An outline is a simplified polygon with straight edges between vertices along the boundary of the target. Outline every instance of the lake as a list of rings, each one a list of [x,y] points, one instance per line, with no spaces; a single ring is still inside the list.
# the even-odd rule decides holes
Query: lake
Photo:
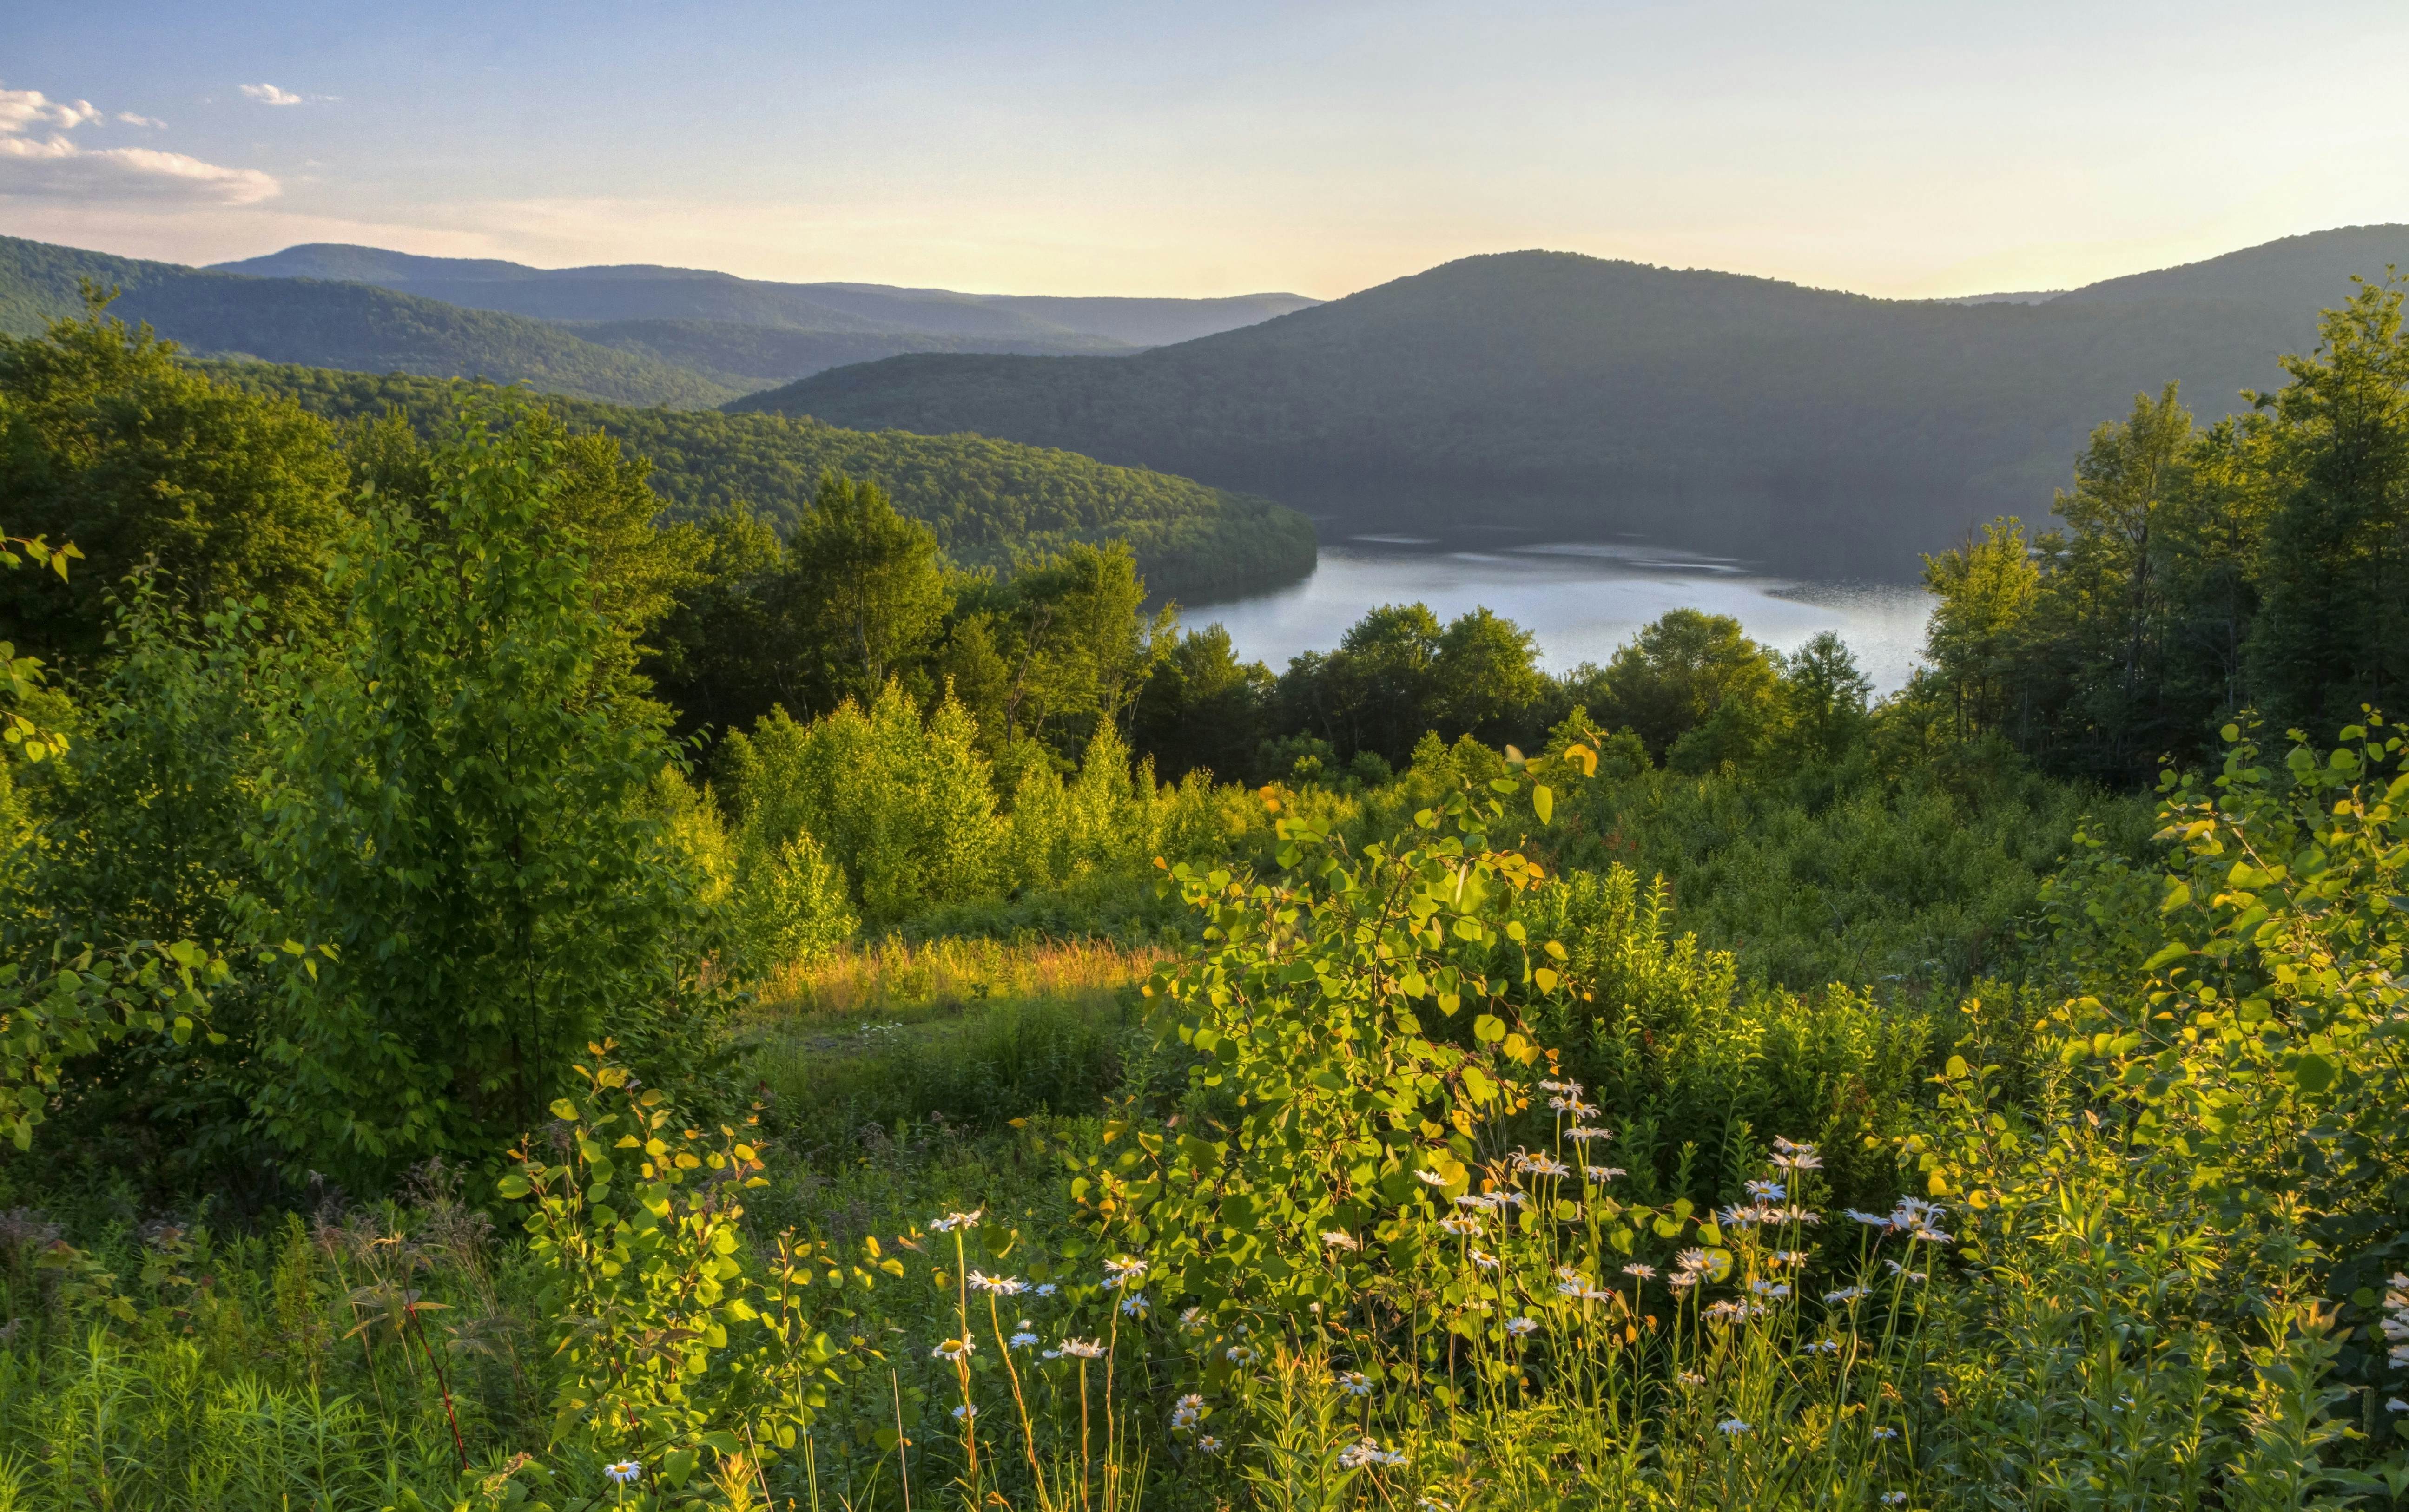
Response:
[[[1236,600],[1182,608],[1182,622],[1192,627],[1217,622],[1226,626],[1242,658],[1266,660],[1277,672],[1301,651],[1332,649],[1366,610],[1384,603],[1423,602],[1444,621],[1481,605],[1535,633],[1547,669],[1559,673],[1587,660],[1603,664],[1643,626],[1676,607],[1733,615],[1758,642],[1788,652],[1825,628],[1839,632],[1880,693],[1901,687],[1918,660],[1932,597],[1918,585],[1796,579],[1770,574],[1744,561],[1687,554],[1637,541],[1500,543],[1400,536],[1354,536],[1323,544],[1312,577],[1280,590]]]

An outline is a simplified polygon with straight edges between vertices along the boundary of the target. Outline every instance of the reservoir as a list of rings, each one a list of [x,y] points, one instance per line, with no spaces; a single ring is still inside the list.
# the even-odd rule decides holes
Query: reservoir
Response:
[[[1182,607],[1182,624],[1194,628],[1217,622],[1226,626],[1241,658],[1264,660],[1277,672],[1300,652],[1332,650],[1364,612],[1380,604],[1423,602],[1444,622],[1480,605],[1535,633],[1545,668],[1559,674],[1585,661],[1604,664],[1646,624],[1677,607],[1731,615],[1759,642],[1788,653],[1822,630],[1839,631],[1880,694],[1897,690],[1917,664],[1933,597],[1917,584],[1785,578],[1742,561],[1687,554],[1635,540],[1504,542],[1476,538],[1449,540],[1406,536],[1355,536],[1324,541],[1316,571],[1305,581],[1273,592],[1225,602]]]

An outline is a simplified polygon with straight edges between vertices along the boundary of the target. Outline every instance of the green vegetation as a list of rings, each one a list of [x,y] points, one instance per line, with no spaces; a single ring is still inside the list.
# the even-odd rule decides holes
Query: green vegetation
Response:
[[[1995,521],[1981,540],[1933,560],[1926,580],[1940,598],[1932,637],[1934,669],[1911,693],[1965,731],[1994,731],[2047,767],[2131,782],[2147,775],[2164,752],[2196,759],[2215,748],[2217,728],[2251,709],[2276,725],[2324,730],[2356,721],[2363,708],[2396,703],[2409,681],[2409,626],[2402,551],[2409,535],[2409,331],[2402,326],[2402,287],[2363,283],[2351,301],[2323,317],[2315,352],[2283,361],[2290,382],[2243,416],[2199,430],[2170,384],[2157,398],[2137,397],[2128,419],[2096,430],[2055,511],[2064,525],[2028,538],[2020,520]]]
[[[933,531],[865,480],[828,470],[786,545],[747,513],[655,531],[643,462],[555,414],[467,389],[449,420],[370,412],[336,425],[201,376],[96,311],[0,351],[13,475],[42,519],[150,519],[146,432],[95,422],[146,405],[204,418],[155,477],[255,477],[199,452],[263,447],[328,511],[281,574],[119,558],[115,598],[30,624],[103,626],[64,670],[9,645],[0,937],[0,1507],[437,1509],[1368,1508],[2396,1507],[2409,1498],[2408,738],[2372,711],[2323,740],[2265,741],[2245,713],[2144,791],[2046,770],[1975,709],[2001,670],[1957,649],[2054,569],[1994,546],[1934,566],[1945,593],[1927,679],[1879,701],[1837,641],[1777,656],[1713,616],[1668,613],[1603,666],[1549,678],[1511,623],[1389,605],[1278,677],[1153,612],[1127,547],[1077,542],[1006,578],[948,568]],[[2264,425],[2268,495],[2306,541],[2353,543],[2409,453],[2380,444],[2408,386],[2382,291],[2332,318],[2359,345],[2302,362]],[[2184,433],[2171,401],[2149,401],[2083,454],[2070,523],[2128,520]],[[687,742],[664,646],[780,695],[737,729]],[[15,589],[65,602],[94,560],[29,533],[7,541]],[[190,484],[173,497],[203,545],[264,496]],[[2312,711],[2359,694],[2373,663],[2333,655],[2286,692]]]
[[[481,378],[613,403],[699,409],[723,402],[733,391],[692,372],[649,357],[599,346],[550,323],[456,307],[358,284],[246,279],[0,237],[0,331],[22,336],[38,332],[44,320],[70,318],[81,310],[81,282],[124,291],[116,310],[122,317],[147,324],[193,353],[339,368]]]
[[[833,469],[881,484],[902,511],[929,524],[946,555],[964,567],[1007,567],[1078,543],[1127,542],[1157,593],[1193,599],[1257,590],[1309,573],[1316,551],[1310,524],[1279,505],[1141,469],[1107,466],[1081,456],[970,436],[933,438],[843,430],[803,420],[642,410],[554,398],[548,407],[570,426],[609,433],[652,464],[651,481],[674,519],[697,520],[737,506],[748,507],[783,530],[801,519],[823,472]],[[472,390],[427,380],[247,366],[214,370],[222,378],[260,390],[292,395],[307,408],[336,420],[369,419],[397,406],[424,430],[441,423]]]
[[[1221,486],[1262,491],[1360,530],[1480,519],[1592,538],[1618,530],[1835,576],[1911,576],[1919,554],[1953,545],[1974,521],[2018,505],[2048,485],[2096,418],[2171,377],[2220,408],[2280,378],[2272,354],[2306,342],[2314,306],[2346,295],[2345,274],[2409,261],[2409,231],[2395,225],[2294,238],[2221,278],[2185,268],[2143,276],[2096,300],[2085,290],[2040,306],[1888,301],[1709,271],[1680,271],[1539,251],[1467,258],[1285,318],[1108,363],[1046,357],[909,355],[829,372],[734,402],[731,409],[813,415],[836,425],[944,434],[965,430],[1176,471]],[[2311,295],[2281,268],[2317,280]]]

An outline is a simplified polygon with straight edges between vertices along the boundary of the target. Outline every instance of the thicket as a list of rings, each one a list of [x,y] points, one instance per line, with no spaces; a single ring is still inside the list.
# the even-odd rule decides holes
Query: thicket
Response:
[[[1603,667],[1545,678],[1511,624],[1389,607],[1280,679],[1151,616],[1126,553],[1072,553],[1016,579],[960,578],[878,490],[832,473],[755,604],[790,616],[797,706],[772,708],[691,758],[647,650],[715,582],[709,531],[652,531],[642,466],[540,412],[469,410],[431,443],[398,419],[320,436],[338,466],[310,615],[281,612],[272,584],[209,602],[164,566],[136,565],[64,676],[10,645],[0,950],[0,1507],[1659,1507],[2387,1505],[2409,1493],[2409,1189],[2401,1129],[2409,744],[2373,713],[2325,745],[2236,720],[2148,799],[2041,775],[2000,736],[1940,718],[1931,684],[1878,702],[1835,641],[1778,656],[1711,616],[1669,614]],[[90,421],[108,387],[44,410],[3,388],[16,457],[141,520],[140,445]],[[1217,737],[1250,782],[1162,778],[1133,738],[1176,745],[1156,679],[1189,710],[1252,711]],[[145,383],[167,359],[94,313],[0,375],[122,352]],[[15,588],[65,595],[88,563],[35,535],[8,541]],[[967,676],[973,625],[1007,677]],[[189,405],[276,402],[161,387]]]
[[[2280,727],[2323,731],[2357,721],[2363,707],[2397,704],[2409,673],[2409,333],[2402,325],[2402,286],[2363,281],[2347,303],[2324,314],[2314,352],[2283,359],[2284,387],[2250,396],[2251,410],[2201,429],[2181,404],[2176,387],[2136,398],[2129,418],[2097,429],[2054,510],[2061,524],[2037,532],[2010,517],[1931,563],[1926,579],[1940,601],[1931,638],[1932,669],[1911,692],[1958,732],[1994,731],[2047,769],[2128,783],[2146,779],[2163,755],[2200,760],[2217,748],[2216,730],[2249,709]]]

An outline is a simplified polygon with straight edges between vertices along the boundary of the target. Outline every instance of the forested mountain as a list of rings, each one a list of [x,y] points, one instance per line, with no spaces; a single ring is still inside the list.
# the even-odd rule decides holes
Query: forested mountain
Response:
[[[715,320],[642,319],[602,322],[561,322],[561,326],[596,344],[671,363],[742,392],[769,387],[829,367],[877,359],[902,352],[994,352],[1057,354],[1085,350],[1100,354],[1125,354],[1133,349],[1103,338],[979,338],[913,332],[810,330]]]
[[[1901,575],[1996,511],[2039,512],[2096,420],[2173,377],[2204,417],[2240,409],[2239,390],[2277,385],[2279,354],[2313,342],[2316,310],[2349,295],[2344,266],[2380,277],[2387,262],[2409,263],[2409,226],[2329,232],[2035,304],[1882,300],[1754,278],[1532,252],[1468,258],[1262,324],[1114,360],[921,354],[835,370],[736,402],[731,409],[815,415],[837,425],[995,435],[1265,492],[1357,528],[1480,521],[1584,534],[1630,531],[1812,570]]]
[[[604,430],[653,463],[650,483],[670,504],[670,519],[695,519],[743,500],[786,532],[807,506],[823,470],[834,468],[885,487],[900,511],[929,523],[947,554],[962,566],[1004,566],[1076,542],[1127,541],[1154,594],[1193,600],[1269,587],[1308,573],[1315,561],[1314,533],[1305,519],[1280,505],[1155,472],[1103,464],[1084,456],[975,436],[925,437],[900,432],[864,433],[787,417],[636,409],[554,396],[545,405],[576,430]],[[469,385],[402,375],[377,376],[259,364],[226,364],[215,371],[248,387],[293,395],[310,410],[338,420],[368,419],[397,406],[428,432],[457,410]]]
[[[476,377],[608,402],[694,408],[715,404],[738,390],[640,352],[610,350],[555,324],[469,309],[359,283],[245,278],[0,237],[0,330],[21,335],[38,333],[44,321],[81,311],[80,280],[124,291],[111,310],[125,320],[145,322],[195,354],[238,355],[325,367]]]
[[[850,282],[790,283],[743,279],[713,271],[642,265],[543,269],[498,260],[433,258],[339,244],[312,244],[217,266],[212,270],[260,276],[336,279],[369,283],[463,305],[557,320],[710,320],[829,333],[849,332],[1031,343],[1030,350],[1080,352],[1176,342],[1265,320],[1315,303],[1298,295],[1270,294],[1200,299],[989,295]],[[920,345],[891,350],[943,350]]]

